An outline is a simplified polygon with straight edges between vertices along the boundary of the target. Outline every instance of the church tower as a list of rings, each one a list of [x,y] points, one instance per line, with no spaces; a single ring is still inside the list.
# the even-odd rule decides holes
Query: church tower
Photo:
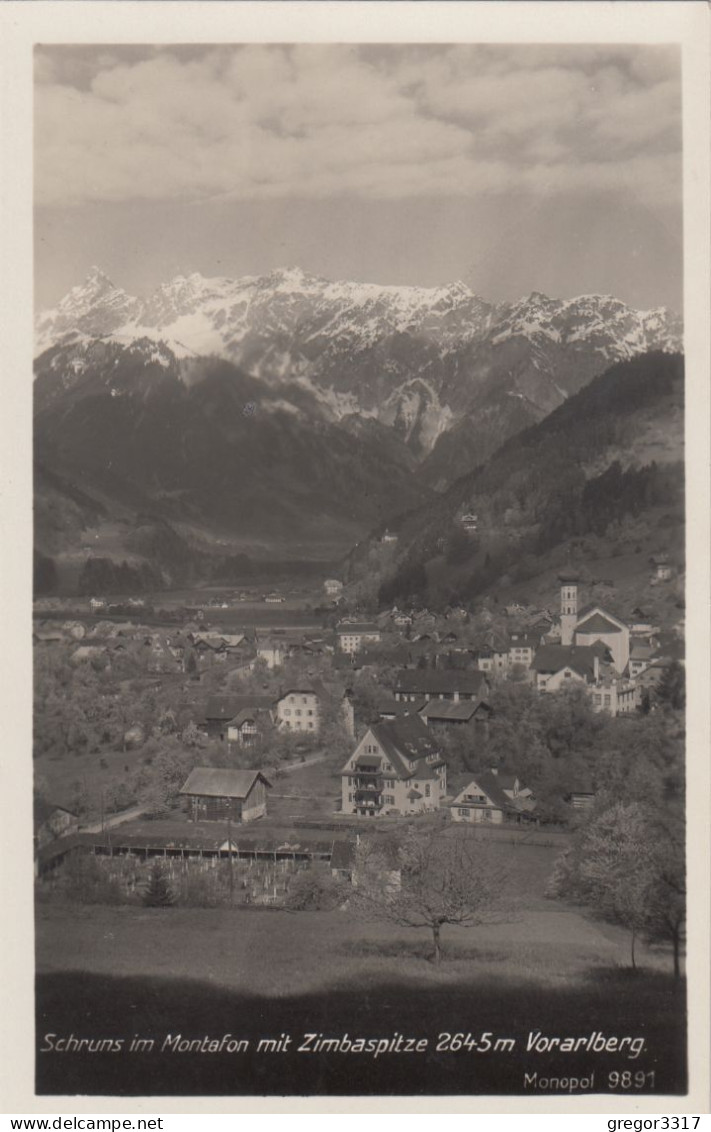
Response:
[[[559,575],[561,586],[561,645],[566,646],[573,645],[575,628],[577,623],[578,611],[578,585],[579,579],[575,574]]]

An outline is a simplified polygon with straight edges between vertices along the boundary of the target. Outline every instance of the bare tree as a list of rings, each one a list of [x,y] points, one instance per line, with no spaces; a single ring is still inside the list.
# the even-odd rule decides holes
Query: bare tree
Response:
[[[399,848],[395,849],[378,837],[362,839],[358,846],[353,877],[354,891],[353,906],[368,918],[384,920],[404,927],[429,929],[432,934],[434,963],[439,965],[442,955],[441,933],[446,924],[471,928],[482,924],[500,921],[504,914],[503,891],[507,874],[497,858],[495,846],[483,839],[469,835],[470,831],[442,830],[420,832],[410,827]]]

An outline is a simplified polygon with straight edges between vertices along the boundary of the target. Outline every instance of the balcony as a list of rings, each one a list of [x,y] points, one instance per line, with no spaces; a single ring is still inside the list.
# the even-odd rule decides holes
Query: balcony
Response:
[[[380,808],[382,804],[382,795],[380,791],[359,789],[356,789],[354,796],[354,803],[359,806],[367,805],[376,808]]]

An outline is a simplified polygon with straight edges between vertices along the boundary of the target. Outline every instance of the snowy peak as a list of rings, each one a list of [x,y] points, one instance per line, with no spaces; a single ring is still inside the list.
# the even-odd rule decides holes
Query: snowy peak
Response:
[[[539,419],[612,363],[651,350],[679,350],[681,343],[681,322],[662,308],[637,312],[612,296],[591,295],[558,300],[536,291],[513,303],[492,303],[477,295],[461,280],[435,287],[400,286],[323,279],[290,265],[259,275],[235,279],[180,273],[143,299],[126,294],[97,267],[52,310],[36,319],[39,351],[75,335],[126,343],[138,340],[168,343],[176,358],[218,355],[275,390],[286,385],[308,387],[334,420],[355,414],[375,418],[395,431],[419,458],[427,454],[464,418],[474,421],[482,458],[490,445],[526,424],[512,403],[524,404],[534,419]]]

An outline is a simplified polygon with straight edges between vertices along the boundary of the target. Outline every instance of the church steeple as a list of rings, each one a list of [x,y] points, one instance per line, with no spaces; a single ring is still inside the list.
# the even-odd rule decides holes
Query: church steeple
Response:
[[[561,584],[561,645],[568,646],[573,644],[574,633],[578,615],[578,576],[574,574],[562,574],[558,577]]]

